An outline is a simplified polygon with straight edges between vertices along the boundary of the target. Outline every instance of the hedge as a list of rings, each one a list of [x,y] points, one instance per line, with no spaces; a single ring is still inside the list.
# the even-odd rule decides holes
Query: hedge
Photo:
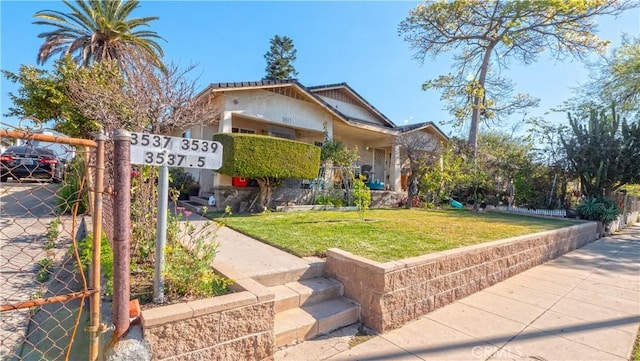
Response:
[[[223,158],[222,167],[217,171],[225,175],[253,178],[271,177],[280,179],[291,178],[312,179],[317,177],[320,164],[320,147],[311,144],[274,137],[259,135],[233,133],[215,134],[213,140],[220,142],[223,147]]]

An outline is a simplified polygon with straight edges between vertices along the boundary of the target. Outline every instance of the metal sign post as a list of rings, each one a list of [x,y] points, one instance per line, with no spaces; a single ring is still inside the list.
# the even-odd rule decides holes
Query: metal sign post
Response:
[[[158,205],[156,239],[156,260],[154,276],[154,290],[153,301],[156,303],[164,303],[164,280],[162,276],[164,271],[165,259],[164,250],[166,246],[167,227],[168,207],[168,199],[169,177],[168,167],[165,165],[161,165],[159,174]]]
[[[218,142],[199,139],[183,138],[160,135],[131,132],[131,163],[136,164],[160,166],[159,178],[156,247],[156,261],[154,273],[154,292],[153,299],[155,303],[164,303],[164,279],[163,275],[165,261],[164,250],[166,246],[168,207],[169,177],[168,167],[174,167],[204,169],[219,169],[222,164],[222,145]]]

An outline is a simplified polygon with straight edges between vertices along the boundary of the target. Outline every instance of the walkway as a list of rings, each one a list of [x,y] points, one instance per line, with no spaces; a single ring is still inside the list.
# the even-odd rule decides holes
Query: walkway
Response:
[[[632,227],[611,237],[607,237],[502,282],[431,313],[401,328],[373,338],[350,349],[347,343],[351,337],[342,330],[331,336],[305,342],[297,346],[278,351],[275,360],[536,360],[629,360],[640,322],[640,223]]]

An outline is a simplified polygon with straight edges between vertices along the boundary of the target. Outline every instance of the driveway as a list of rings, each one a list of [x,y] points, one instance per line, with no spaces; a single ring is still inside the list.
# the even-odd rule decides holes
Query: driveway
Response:
[[[47,251],[45,247],[47,229],[51,221],[55,219],[56,199],[55,194],[60,185],[25,181],[19,183],[13,180],[1,184],[0,193],[0,304],[21,302],[38,297],[43,290],[43,285],[35,280],[35,275],[37,271],[36,263],[46,257],[57,259],[64,253],[64,249],[57,247]],[[24,337],[29,319],[29,308],[17,311],[9,311],[1,314],[0,323],[0,359],[4,359],[6,355],[10,354]]]

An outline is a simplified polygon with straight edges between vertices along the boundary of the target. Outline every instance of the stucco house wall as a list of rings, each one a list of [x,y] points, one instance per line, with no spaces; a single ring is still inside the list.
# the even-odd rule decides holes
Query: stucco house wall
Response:
[[[189,131],[191,138],[210,139],[216,133],[242,132],[283,137],[312,144],[321,144],[326,136],[340,141],[349,148],[357,147],[360,158],[354,166],[359,170],[364,165],[371,165],[375,179],[384,182],[387,190],[400,191],[401,166],[400,155],[393,143],[396,135],[406,131],[420,131],[445,140],[447,139],[433,123],[427,123],[409,128],[399,127],[394,124],[347,85],[343,83],[324,86],[307,88],[294,80],[271,82],[263,81],[257,82],[212,84],[198,95],[204,106],[211,107],[211,112],[219,115],[217,120],[209,124],[192,127]],[[207,170],[190,170],[201,185],[201,193],[209,193],[220,187],[232,186],[232,177]]]

